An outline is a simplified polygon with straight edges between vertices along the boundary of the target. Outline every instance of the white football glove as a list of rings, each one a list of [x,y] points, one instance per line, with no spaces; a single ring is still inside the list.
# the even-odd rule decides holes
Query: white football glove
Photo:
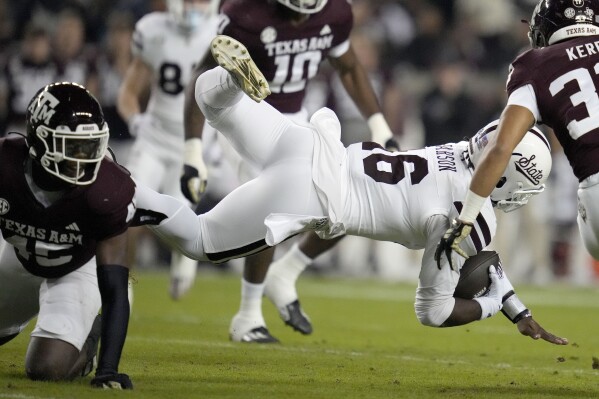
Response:
[[[203,159],[203,147],[201,139],[197,138],[193,138],[185,141],[184,148],[184,164],[182,174],[180,179],[181,191],[188,200],[195,204],[199,202],[206,188],[208,175],[208,171]]]
[[[143,123],[144,118],[145,120],[145,115],[141,113],[137,113],[130,117],[127,123],[128,125],[129,134],[133,137],[138,137],[140,133]]]
[[[513,290],[513,288],[507,277],[503,272],[501,266],[489,266],[489,275],[491,282],[489,289],[489,292],[482,297],[473,299],[480,304],[482,311],[481,316],[481,320],[486,318],[491,317],[501,310],[503,305],[503,298],[506,293]]]

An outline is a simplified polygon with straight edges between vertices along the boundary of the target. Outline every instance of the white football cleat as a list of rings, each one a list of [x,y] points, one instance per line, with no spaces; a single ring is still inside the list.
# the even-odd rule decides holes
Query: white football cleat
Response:
[[[231,341],[235,342],[256,343],[279,343],[278,339],[271,335],[266,327],[263,319],[252,319],[236,314],[233,318],[231,323],[229,332]]]
[[[218,64],[232,75],[239,86],[247,95],[258,103],[270,94],[271,94],[268,83],[264,76],[252,59],[246,47],[238,41],[228,36],[222,35],[218,35],[211,41],[211,48],[212,56]]]

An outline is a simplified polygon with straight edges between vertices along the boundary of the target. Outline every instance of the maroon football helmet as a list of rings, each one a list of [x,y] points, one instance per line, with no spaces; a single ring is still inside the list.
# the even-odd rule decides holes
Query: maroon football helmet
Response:
[[[107,150],[109,135],[109,131],[99,103],[84,87],[74,83],[63,82],[50,84],[41,89],[32,99],[26,112],[27,140],[30,155],[48,173],[73,185],[88,185],[95,181],[98,170]]]
[[[599,0],[541,0],[534,9],[531,20],[529,24],[529,40],[533,48],[541,48],[573,37],[599,35],[599,23],[596,21],[599,16]]]

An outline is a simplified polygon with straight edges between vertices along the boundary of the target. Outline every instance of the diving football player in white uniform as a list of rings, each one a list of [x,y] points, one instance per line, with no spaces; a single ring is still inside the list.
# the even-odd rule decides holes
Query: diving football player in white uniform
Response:
[[[206,0],[167,0],[168,12],[155,12],[147,15],[137,22],[132,41],[133,60],[128,70],[119,94],[118,109],[122,116],[129,123],[130,132],[136,139],[127,166],[136,181],[153,189],[184,200],[179,187],[179,176],[182,165],[183,144],[184,140],[183,121],[184,88],[190,79],[193,68],[204,58],[210,42],[216,33],[217,20],[211,9],[211,2]],[[173,251],[171,266],[171,276],[170,295],[177,300],[194,282],[196,270],[196,261],[184,257]],[[142,113],[140,103],[149,88],[151,92],[146,111]],[[130,230],[130,241],[134,241],[135,230]]]
[[[350,40],[353,23],[352,5],[345,0],[228,0],[221,5],[219,33],[242,41],[267,80],[272,94],[265,101],[299,124],[308,123],[308,114],[303,105],[307,84],[317,73],[326,59],[340,79],[348,95],[367,121],[372,135],[372,140],[388,147],[398,147],[384,117],[368,75],[358,59]],[[265,278],[276,249],[272,248],[246,258],[241,283],[241,299],[239,309],[232,319],[229,328],[230,338],[234,341],[264,343],[270,343],[278,341],[268,330],[262,314],[262,296],[266,296],[273,301],[285,323],[303,334],[312,333],[311,321],[302,313],[299,301],[281,303],[276,295],[272,296]],[[187,89],[185,118],[186,122],[185,164],[181,180],[183,192],[190,201],[198,202],[201,194],[201,181],[207,178],[202,172],[201,151],[202,145],[200,139],[205,137],[204,120],[195,103],[193,91],[195,80]],[[221,140],[222,135],[218,135],[224,159],[236,171],[240,181],[244,182],[256,177],[256,169]],[[309,234],[307,240],[310,249],[322,252],[332,247],[341,237],[334,240],[320,240],[315,234]],[[286,275],[284,268],[278,267],[279,274]],[[194,166],[199,161],[199,167]]]
[[[517,299],[506,275],[490,268],[491,288],[487,295],[471,300],[453,297],[462,262],[455,268],[446,267],[438,268],[433,258],[436,244],[458,212],[482,150],[495,131],[496,123],[486,126],[469,141],[403,152],[388,152],[375,142],[360,143],[344,148],[340,141],[340,124],[334,113],[325,108],[312,115],[310,126],[297,125],[262,100],[269,93],[267,83],[241,43],[219,35],[213,42],[212,53],[221,66],[203,73],[196,82],[196,100],[208,122],[227,137],[237,152],[262,170],[258,177],[236,189],[210,211],[197,217],[198,224],[190,223],[190,211],[170,198],[138,190],[137,206],[140,213],[150,210],[160,217],[151,228],[166,241],[190,257],[218,262],[259,252],[301,232],[312,231],[327,239],[344,233],[400,243],[408,248],[424,248],[419,285],[416,295],[415,311],[420,322],[429,326],[455,326],[490,317],[502,309],[523,334],[558,344],[567,344],[566,340],[547,332],[535,322],[526,307]],[[539,131],[532,128],[514,154],[514,162],[506,170],[504,184],[498,188],[493,199],[498,208],[508,211],[525,204],[530,196],[540,192],[551,168],[549,144]],[[474,232],[464,244],[473,255],[489,245],[496,228],[492,201],[488,199],[476,221]],[[538,180],[530,180],[517,169],[531,157],[535,158]]]

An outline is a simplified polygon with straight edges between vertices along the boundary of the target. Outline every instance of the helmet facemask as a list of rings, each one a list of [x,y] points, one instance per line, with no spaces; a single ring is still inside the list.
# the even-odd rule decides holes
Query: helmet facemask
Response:
[[[511,212],[527,204],[530,198],[535,195],[539,194],[543,192],[545,188],[544,184],[537,188],[524,189],[522,182],[517,182],[516,184],[518,188],[512,192],[511,197],[512,198],[495,201],[493,199],[493,192],[491,195],[491,200],[495,208],[499,209],[505,213]]]
[[[173,17],[178,26],[186,30],[193,31],[201,25],[202,21],[211,11],[211,1],[203,1],[199,2],[180,0],[167,0],[167,7],[169,12]]]
[[[320,12],[324,7],[329,0],[276,0],[281,4],[294,11],[301,14],[314,14]]]
[[[100,128],[96,124],[79,125],[75,131],[71,131],[67,126],[58,126],[55,130],[42,125],[35,130],[40,142],[45,146],[45,150],[39,159],[41,166],[49,173],[73,185],[88,185],[94,182],[108,146],[109,132],[106,124]],[[36,152],[32,146],[31,150]]]

